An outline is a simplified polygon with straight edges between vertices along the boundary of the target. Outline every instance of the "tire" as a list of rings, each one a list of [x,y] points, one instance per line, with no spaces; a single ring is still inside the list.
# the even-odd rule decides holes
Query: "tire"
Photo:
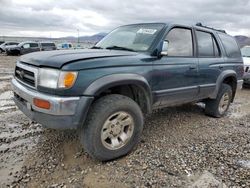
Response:
[[[103,97],[99,99],[94,103],[89,112],[87,117],[86,122],[83,126],[80,132],[80,140],[85,150],[89,155],[98,160],[103,161],[108,161],[123,156],[127,154],[138,144],[143,128],[143,115],[141,110],[137,103],[131,99],[122,95],[112,94]],[[125,141],[121,142],[123,136]],[[111,138],[115,140],[113,142]],[[126,136],[128,138],[126,141]],[[126,135],[124,138],[124,134]]]
[[[219,91],[216,99],[208,99],[206,102],[205,110],[205,114],[210,116],[219,118],[223,116],[227,113],[229,107],[232,100],[232,90],[231,86],[228,85],[223,83]],[[222,100],[224,100],[224,104],[222,106]]]

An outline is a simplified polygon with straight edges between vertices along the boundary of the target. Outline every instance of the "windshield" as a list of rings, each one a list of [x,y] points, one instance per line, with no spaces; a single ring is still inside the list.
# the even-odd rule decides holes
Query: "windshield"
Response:
[[[158,34],[162,29],[164,26],[164,24],[159,24],[155,23],[157,24],[142,24],[123,26],[118,28],[114,30],[99,42],[95,45],[95,48],[112,49],[122,50],[139,51],[147,51],[152,44]]]
[[[17,46],[20,47],[24,44],[26,43],[24,42],[19,43]]]
[[[243,47],[241,50],[242,56],[245,57],[250,57],[250,46],[246,47]]]

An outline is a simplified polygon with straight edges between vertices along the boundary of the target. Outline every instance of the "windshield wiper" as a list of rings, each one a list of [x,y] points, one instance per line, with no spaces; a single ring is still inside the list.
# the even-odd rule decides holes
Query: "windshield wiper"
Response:
[[[129,48],[118,46],[117,46],[113,45],[115,46],[106,47],[106,49],[120,50],[133,51],[134,53],[135,50]]]
[[[90,48],[92,49],[104,49],[102,47],[94,46],[92,47]]]

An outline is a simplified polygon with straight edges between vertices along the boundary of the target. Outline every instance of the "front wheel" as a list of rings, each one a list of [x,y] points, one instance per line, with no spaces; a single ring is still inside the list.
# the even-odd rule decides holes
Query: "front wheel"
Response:
[[[232,100],[232,89],[230,85],[222,83],[224,84],[222,84],[216,99],[209,99],[206,101],[205,112],[207,115],[215,117],[221,117],[225,115],[228,110],[229,107]]]
[[[125,155],[133,149],[137,144],[139,142],[143,127],[143,116],[140,108],[136,102],[129,98],[125,96],[113,94],[112,95],[108,95],[101,98],[96,101],[91,108],[87,118],[86,123],[83,127],[80,133],[80,139],[85,149],[92,157],[97,159],[101,161],[106,161],[114,159]]]

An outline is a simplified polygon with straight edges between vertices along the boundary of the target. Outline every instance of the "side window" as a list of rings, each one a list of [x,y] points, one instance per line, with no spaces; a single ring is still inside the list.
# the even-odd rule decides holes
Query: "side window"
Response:
[[[26,48],[30,48],[30,44],[28,43],[27,43],[23,45],[23,48],[28,49]]]
[[[210,33],[205,32],[201,31],[196,31],[196,33],[198,44],[198,53],[199,57],[217,57],[219,56],[219,52],[217,44],[212,34]]]
[[[30,43],[30,47],[38,47],[38,43]]]
[[[190,29],[180,28],[173,28],[168,34],[166,38],[166,39],[169,43],[168,50],[168,56],[179,56],[177,57],[184,56],[193,56],[193,46],[192,37],[192,33]]]
[[[219,36],[225,49],[227,56],[231,58],[236,58],[241,57],[241,53],[237,43],[234,38],[228,35],[224,34],[219,34]]]

